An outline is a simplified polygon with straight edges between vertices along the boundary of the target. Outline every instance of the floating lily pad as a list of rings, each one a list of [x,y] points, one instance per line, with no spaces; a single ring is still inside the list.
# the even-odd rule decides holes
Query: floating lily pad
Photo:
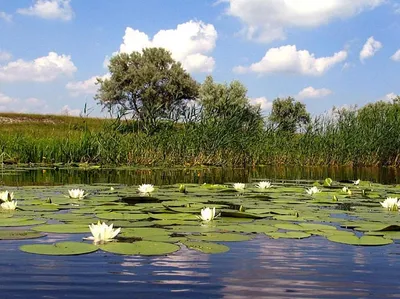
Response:
[[[44,225],[40,225],[32,228],[33,230],[42,232],[55,233],[65,233],[69,234],[80,233],[86,233],[90,232],[88,225],[76,224],[46,224]]]
[[[103,250],[112,253],[126,255],[164,255],[172,253],[179,250],[180,248],[179,246],[174,244],[162,242],[144,241],[136,241],[138,242],[128,243],[117,242],[113,243],[107,243],[99,247]]]
[[[357,236],[353,235],[342,235],[337,234],[333,235],[327,237],[328,240],[335,242],[352,245],[367,246],[374,246],[387,245],[393,243],[392,239],[387,239],[382,237],[376,236],[363,236],[359,238]]]
[[[80,242],[58,242],[60,243],[48,244],[39,244],[23,245],[19,247],[21,251],[29,253],[45,255],[78,255],[90,253],[97,251],[98,247],[91,244],[84,243]]]
[[[39,232],[32,231],[12,230],[3,230],[5,231],[0,231],[0,240],[10,240],[29,239],[40,238],[45,236],[46,235]]]
[[[294,239],[300,239],[307,238],[311,236],[311,234],[305,232],[297,231],[290,231],[286,232],[275,232],[267,233],[265,234],[275,239],[281,238]]]
[[[192,249],[203,253],[212,254],[223,253],[229,251],[229,247],[228,246],[216,243],[207,242],[191,241],[184,241],[183,244],[190,249]]]
[[[250,240],[253,238],[251,236],[247,235],[238,234],[232,233],[219,233],[215,232],[213,233],[208,233],[201,235],[192,235],[191,234],[190,239],[196,240],[207,241],[220,241],[224,242],[231,241],[245,241]]]

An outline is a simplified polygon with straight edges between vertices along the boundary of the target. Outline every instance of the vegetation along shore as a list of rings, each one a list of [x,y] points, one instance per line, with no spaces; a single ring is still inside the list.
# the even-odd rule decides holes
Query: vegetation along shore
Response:
[[[201,85],[192,78],[179,63],[173,60],[169,52],[161,48],[153,48],[129,54],[118,54],[111,59],[109,67],[110,78],[98,79],[98,91],[96,98],[105,110],[114,117],[106,119],[89,117],[85,112],[81,117],[1,113],[0,118],[0,160],[6,163],[93,163],[97,165],[160,166],[192,166],[207,165],[222,166],[281,165],[315,165],[400,166],[400,96],[388,101],[373,102],[360,108],[333,108],[331,112],[311,118],[304,104],[290,97],[274,99],[270,115],[262,116],[260,107],[250,104],[245,85],[237,81],[223,84],[216,83],[210,75]]]

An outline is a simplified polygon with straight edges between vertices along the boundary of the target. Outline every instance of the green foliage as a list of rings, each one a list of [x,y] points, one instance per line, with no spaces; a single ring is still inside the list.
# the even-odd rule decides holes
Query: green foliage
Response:
[[[310,115],[307,111],[305,105],[297,101],[291,97],[283,99],[278,98],[274,100],[271,113],[268,119],[277,127],[275,128],[284,132],[293,133],[304,125],[309,124],[311,120]]]
[[[99,90],[95,98],[99,100],[102,105],[111,112],[115,107],[120,115],[130,114],[132,118],[140,120],[143,128],[150,133],[155,132],[159,119],[166,119],[175,121],[179,120],[186,110],[187,101],[195,99],[198,93],[198,85],[182,67],[181,64],[173,60],[170,52],[162,48],[148,48],[143,50],[143,53],[137,52],[132,52],[131,54],[121,53],[111,58],[109,66],[109,70],[111,75],[110,79],[98,79]]]

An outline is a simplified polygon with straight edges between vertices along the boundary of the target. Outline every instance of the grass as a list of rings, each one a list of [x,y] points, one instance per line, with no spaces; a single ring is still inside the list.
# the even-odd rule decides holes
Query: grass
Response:
[[[368,105],[357,111],[341,110],[335,114],[316,117],[313,121],[303,132],[294,134],[266,128],[243,128],[239,123],[219,121],[162,127],[156,134],[147,135],[128,123],[119,123],[110,120],[84,117],[54,116],[50,115],[0,114],[0,121],[6,117],[8,122],[0,124],[0,153],[7,163],[54,163],[58,162],[71,163],[87,162],[105,165],[168,166],[187,166],[210,165],[222,166],[281,165],[313,165],[318,166],[327,165],[400,166],[400,104],[379,102]]]

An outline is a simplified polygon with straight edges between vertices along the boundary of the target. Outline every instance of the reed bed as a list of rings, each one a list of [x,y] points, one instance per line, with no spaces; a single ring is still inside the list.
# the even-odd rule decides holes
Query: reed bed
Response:
[[[379,102],[365,106],[359,110],[342,110],[330,115],[317,116],[303,131],[294,134],[272,129],[271,126],[245,128],[232,122],[220,121],[181,124],[177,126],[169,125],[162,128],[154,134],[148,135],[128,123],[123,124],[108,120],[83,117],[79,118],[55,116],[9,115],[0,114],[0,117],[19,118],[26,117],[25,121],[2,123],[0,127],[0,153],[4,162],[15,163],[76,163],[85,162],[103,165],[157,166],[186,166],[209,165],[226,166],[277,165],[311,165],[320,166],[327,165],[400,166],[400,104]]]

